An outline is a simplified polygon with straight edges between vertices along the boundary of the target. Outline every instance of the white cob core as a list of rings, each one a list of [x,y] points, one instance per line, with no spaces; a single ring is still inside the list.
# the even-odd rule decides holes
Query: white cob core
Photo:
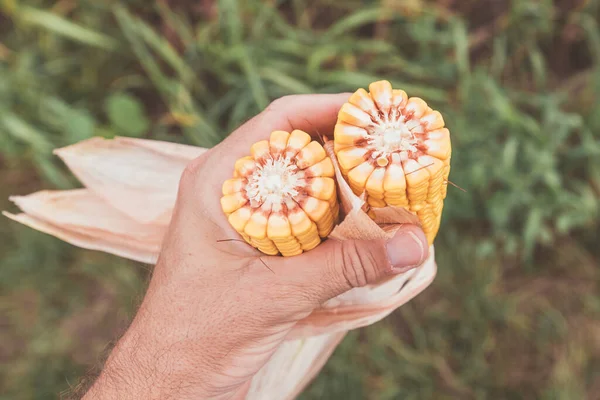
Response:
[[[287,198],[291,198],[299,194],[298,189],[304,186],[305,182],[297,166],[288,158],[277,156],[276,158],[270,157],[266,160],[264,164],[257,167],[253,174],[248,177],[248,182],[246,186],[247,195],[251,203],[252,207],[257,207],[266,202],[273,204],[283,204]]]
[[[375,157],[386,156],[397,151],[406,151],[417,152],[416,148],[417,140],[415,136],[408,125],[399,119],[394,121],[383,122],[377,125],[368,135],[368,143],[375,151]]]

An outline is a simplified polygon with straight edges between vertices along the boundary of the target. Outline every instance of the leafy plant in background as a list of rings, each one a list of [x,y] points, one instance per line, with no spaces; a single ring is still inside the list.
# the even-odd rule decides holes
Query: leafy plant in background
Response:
[[[441,273],[434,287],[386,322],[351,335],[306,396],[332,398],[377,392],[376,398],[425,398],[442,393],[463,398],[502,397],[526,393],[529,397],[576,398],[594,386],[598,352],[574,359],[571,353],[586,347],[600,306],[592,294],[597,286],[597,249],[593,245],[599,232],[600,166],[600,37],[598,29],[598,0],[570,3],[543,1],[458,2],[451,7],[440,1],[250,1],[148,2],[134,1],[82,2],[30,0],[23,4],[4,0],[0,9],[0,160],[3,167],[4,195],[30,192],[40,188],[69,188],[76,184],[52,154],[53,149],[93,136],[127,135],[182,142],[210,147],[277,97],[289,94],[352,91],[378,79],[387,79],[413,96],[421,96],[445,115],[455,148],[450,179],[467,191],[450,188],[437,250]],[[70,248],[44,236],[2,224],[5,241],[0,280],[14,301],[26,290],[43,293],[43,309],[57,311],[66,297],[84,299],[69,279],[76,275],[92,287],[100,278],[93,268],[115,263],[112,258]],[[22,376],[44,375],[49,391],[65,387],[60,374],[77,375],[71,368],[73,348],[57,346],[66,364],[51,371],[23,362]],[[113,266],[104,288],[126,299],[125,288],[141,290],[143,271],[128,274]],[[521,357],[523,374],[541,370],[528,381],[513,377],[506,368]],[[569,351],[562,349],[576,319],[580,332]],[[32,357],[54,357],[45,347],[34,347]],[[59,324],[73,309],[57,318],[37,320],[37,324]],[[34,334],[30,342],[52,343],[52,339]],[[55,275],[56,290],[42,289]],[[369,367],[361,370],[348,366],[346,360]],[[577,298],[561,303],[551,294]]]

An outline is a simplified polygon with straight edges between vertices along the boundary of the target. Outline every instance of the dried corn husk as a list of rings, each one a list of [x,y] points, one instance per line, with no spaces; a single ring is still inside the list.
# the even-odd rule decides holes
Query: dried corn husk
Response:
[[[77,246],[89,249],[102,251],[138,261],[148,263],[155,263],[162,239],[166,230],[166,225],[150,224],[142,224],[116,209],[88,189],[78,189],[63,191],[43,191],[24,196],[13,196],[9,198],[25,213],[16,215],[4,213],[10,218],[38,230],[58,237],[65,241]]]
[[[16,215],[4,213],[10,218],[83,248],[98,250],[146,263],[154,263],[174,207],[179,178],[187,163],[203,153],[205,149],[156,141],[120,138],[109,140],[95,138],[58,150],[57,153],[87,188],[79,190],[35,193],[27,196],[16,196],[11,198],[24,212]],[[433,280],[437,272],[432,245],[429,257],[420,267],[376,285],[353,289],[327,302],[297,325],[264,368],[255,376],[246,399],[291,399],[300,393],[321,368],[347,331],[375,323],[424,290]],[[371,219],[364,210],[364,199],[355,196],[341,175],[334,155],[332,141],[324,145],[336,168],[343,220],[329,236],[340,240],[356,239],[389,238],[401,223],[419,223],[414,215],[400,208],[389,207],[377,211],[375,219]]]
[[[133,219],[142,223],[151,223],[168,224],[175,201],[180,176],[186,165],[206,151],[206,149],[180,144],[150,140],[118,137],[113,140],[94,138],[55,151],[81,183],[113,207]]]

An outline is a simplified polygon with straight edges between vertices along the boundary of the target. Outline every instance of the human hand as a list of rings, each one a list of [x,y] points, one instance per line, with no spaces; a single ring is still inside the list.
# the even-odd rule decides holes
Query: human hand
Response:
[[[427,258],[428,246],[424,233],[416,226],[404,224],[391,240],[351,241],[327,240],[313,250],[294,257],[268,257],[242,242],[218,240],[238,237],[222,212],[219,201],[222,183],[231,176],[234,161],[248,154],[251,144],[268,137],[272,131],[300,129],[310,133],[333,132],[337,112],[350,94],[288,96],[275,101],[260,114],[243,125],[221,143],[190,164],[181,178],[177,202],[158,262],[141,306],[129,329],[115,347],[100,376],[87,394],[86,398],[234,399],[243,398],[253,377],[268,360],[295,324],[325,301],[353,288],[373,283],[418,266]]]

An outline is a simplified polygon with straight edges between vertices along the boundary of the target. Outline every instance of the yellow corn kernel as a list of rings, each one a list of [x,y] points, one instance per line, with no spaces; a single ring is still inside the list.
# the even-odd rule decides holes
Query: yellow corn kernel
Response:
[[[309,135],[305,132],[300,130],[293,130],[288,140],[285,155],[290,158],[296,156],[300,150],[310,143],[311,139]]]
[[[229,215],[228,220],[234,229],[239,232],[244,232],[246,226],[248,222],[252,216],[253,212],[249,205],[246,205],[236,210]]]
[[[306,180],[306,190],[308,194],[312,197],[322,200],[329,201],[333,199],[337,200],[335,195],[336,193],[336,188],[334,179],[327,177],[316,177],[314,178],[310,178]]]
[[[250,174],[254,171],[256,167],[256,163],[253,157],[249,156],[240,159],[236,161],[235,166],[234,164],[235,173],[234,177],[245,177]]]
[[[290,136],[290,133],[283,131],[272,131],[269,142],[270,144],[270,148],[271,154],[276,155],[282,154],[286,150],[288,140]]]
[[[241,192],[225,195],[221,199],[221,204],[222,208],[225,213],[230,213],[235,211],[244,205],[248,202],[248,198]]]
[[[344,148],[341,146],[350,146],[354,145],[358,142],[365,139],[367,132],[364,128],[359,127],[347,124],[348,123],[338,123],[335,128],[334,133],[335,142],[340,148]]]
[[[367,128],[372,125],[372,117],[367,110],[364,110],[350,103],[345,103],[342,107],[338,115],[339,120],[348,124],[360,127]]]
[[[368,161],[365,161],[348,172],[348,183],[355,193],[361,193],[365,189],[366,183],[372,173],[377,166]]]
[[[369,86],[370,95],[373,99],[379,111],[383,113],[389,113],[390,108],[392,104],[393,96],[392,87],[389,82],[384,80],[371,83]]]
[[[273,242],[281,254],[285,256],[290,256],[302,253],[302,249],[298,240],[293,236],[289,220],[284,214],[276,214],[272,213],[268,220],[267,231],[267,235]]]
[[[326,157],[325,159],[315,164],[310,167],[303,170],[306,177],[335,177],[335,172],[334,168],[333,163],[329,157]]]
[[[260,159],[260,158],[265,156],[270,153],[270,144],[268,140],[265,140],[254,143],[251,147],[251,155],[253,159]]]
[[[334,130],[334,149],[342,174],[356,195],[366,194],[366,202],[372,209],[390,206],[403,207],[418,216],[429,242],[433,243],[439,228],[450,168],[451,145],[449,132],[441,114],[427,105],[423,99],[416,97],[408,97],[406,92],[392,88],[388,80],[370,83],[368,92],[363,89],[357,90],[341,108],[338,114],[338,120]]]
[[[319,236],[325,237],[330,233],[333,228],[334,222],[334,217],[329,202],[321,200],[308,196],[299,196],[295,198],[295,200],[305,212],[311,220],[315,222],[318,230]]]
[[[296,156],[296,164],[300,169],[304,169],[309,167],[321,161],[326,158],[326,153],[323,147],[316,141],[312,141],[298,152]]]
[[[374,197],[368,196],[367,199],[367,205],[368,203],[371,207],[378,208],[386,207],[388,205],[384,200],[378,199]]]
[[[395,116],[399,114],[399,110],[404,108],[406,105],[408,101],[408,97],[405,91],[393,89],[393,93],[392,106],[393,107],[392,112],[395,112]]]
[[[382,200],[384,199],[384,180],[386,171],[386,167],[380,167],[374,169],[370,175],[366,183],[365,187],[370,197]]]
[[[348,147],[340,150],[336,153],[340,167],[341,171],[345,175],[352,169],[367,160],[367,155],[368,149],[359,147]]]
[[[428,107],[425,101],[420,98],[416,97],[411,97],[413,98],[409,98],[408,102],[404,110],[407,114],[411,114],[415,118],[421,118],[425,113]]]
[[[224,195],[233,194],[239,192],[240,192],[246,181],[245,179],[241,178],[233,178],[227,180],[223,183],[222,190],[222,194]]]
[[[292,231],[292,235],[298,240],[303,250],[309,250],[317,246],[321,240],[318,234],[317,226],[299,206],[295,203],[296,205],[288,215]]]
[[[338,218],[339,210],[336,185],[334,179],[335,173],[332,162],[318,142],[312,141],[308,134],[298,129],[292,132],[278,131],[272,132],[269,139],[257,142],[251,146],[250,155],[237,160],[234,166],[234,177],[225,181],[222,188],[221,206],[231,226],[250,244],[266,254],[273,255],[293,256],[314,248],[331,232]]]

